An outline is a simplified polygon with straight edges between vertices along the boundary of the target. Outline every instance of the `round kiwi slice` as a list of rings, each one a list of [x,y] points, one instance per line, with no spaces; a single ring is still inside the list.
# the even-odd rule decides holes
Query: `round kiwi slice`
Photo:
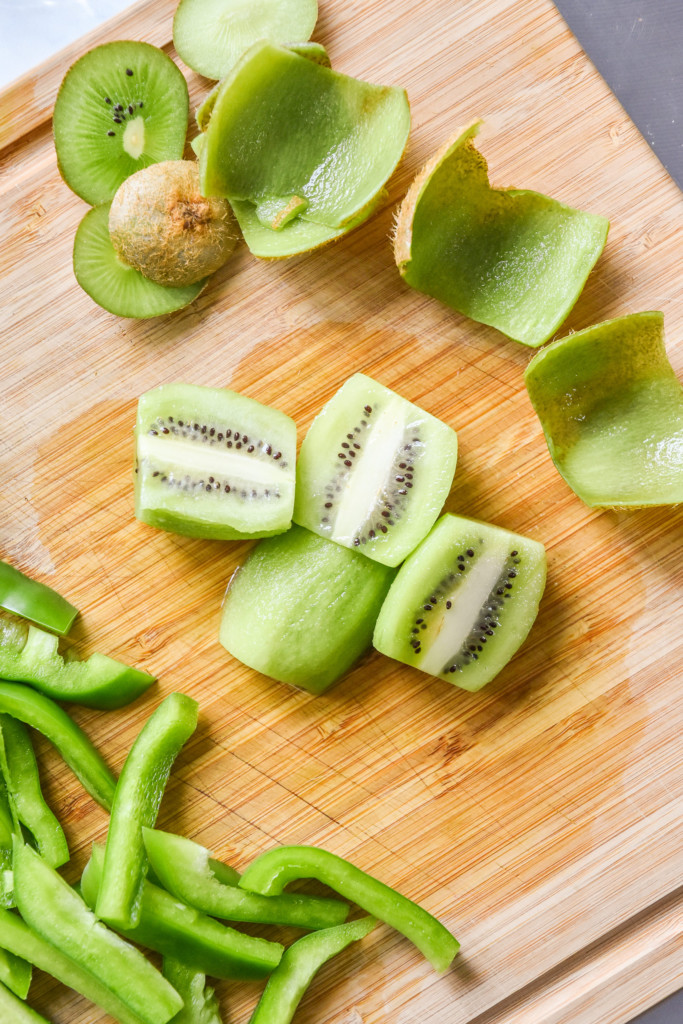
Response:
[[[176,287],[190,285],[206,277],[223,265],[233,251],[237,238],[233,215],[228,200],[203,197],[200,192],[198,168],[195,161],[165,161],[142,169],[126,179],[119,188],[112,202],[109,217],[109,228],[113,245],[120,258],[158,284]]]
[[[284,43],[294,40],[308,40],[316,24],[318,13],[317,0],[201,0],[181,0],[175,14],[173,26],[174,45],[180,57],[193,70],[209,78],[220,79],[228,73],[244,51],[259,39],[267,39]]]
[[[59,169],[67,185],[89,204],[96,205],[111,200],[121,183],[136,170],[160,161],[180,159],[183,154],[188,121],[189,100],[186,82],[180,70],[166,54],[152,45],[133,41],[117,41],[99,46],[85,54],[68,71],[59,90],[53,116],[53,129]]]
[[[151,281],[138,271],[120,260],[112,244],[109,231],[109,203],[92,208],[85,216],[76,231],[73,254],[74,273],[80,286],[98,305],[117,316],[133,318],[149,318],[170,313],[186,306],[200,293],[206,282],[203,280],[189,286],[168,288]]]

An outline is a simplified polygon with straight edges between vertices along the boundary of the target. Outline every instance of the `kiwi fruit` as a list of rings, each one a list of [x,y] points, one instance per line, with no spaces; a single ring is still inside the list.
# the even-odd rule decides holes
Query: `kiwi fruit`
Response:
[[[253,550],[231,581],[226,598],[220,632],[220,643],[238,660],[267,676],[317,694],[322,692],[343,675],[370,644],[375,621],[394,574],[392,570],[326,540],[296,525],[282,536],[263,541]]]
[[[173,38],[175,49],[183,61],[196,72],[211,79],[220,79],[227,75],[243,52],[258,40],[267,39],[283,43],[295,40],[308,40],[316,24],[318,13],[317,0],[201,0],[180,0],[173,21]]]
[[[652,311],[629,315],[599,324],[556,341],[534,356],[524,373],[527,390],[541,422],[552,459],[563,478],[587,506],[628,508],[683,503],[683,391],[665,351],[663,313]]]
[[[485,523],[448,514],[442,517],[427,537],[400,568],[377,619],[373,641],[375,648],[388,656],[471,691],[477,691],[498,674],[522,644],[536,617],[546,578],[545,548],[538,542]]]
[[[349,378],[313,422],[302,445],[298,465],[294,521],[324,537],[346,547],[356,548],[371,558],[390,566],[398,565],[430,531],[451,488],[457,459],[457,435],[449,426],[372,379],[360,373]]]
[[[291,524],[294,495],[296,447],[296,426],[288,416],[251,398],[228,390],[178,383],[160,386],[140,396],[136,427],[136,517],[151,526],[194,537],[225,539],[270,536],[287,530]]]
[[[187,86],[181,71],[163,51],[146,43],[131,41],[118,41],[101,45],[85,54],[68,71],[60,87],[53,114],[53,131],[59,169],[67,185],[89,204],[96,205],[110,201],[123,181],[132,173],[153,163],[182,158],[188,122],[189,101]]]
[[[119,258],[135,268],[151,280],[161,285],[181,287],[193,284],[209,275],[223,265],[233,251],[237,238],[234,220],[229,202],[218,198],[205,199],[199,192],[199,176],[196,161],[163,161],[137,171],[123,182],[112,201],[109,216],[109,229],[112,242]]]
[[[81,288],[102,308],[120,317],[137,318],[149,318],[171,313],[186,306],[197,297],[207,282],[202,280],[186,287],[166,287],[150,280],[130,265],[120,260],[113,246],[109,231],[109,203],[92,208],[85,216],[76,231],[73,254],[74,274]]]
[[[508,337],[531,347],[540,346],[553,335],[570,312],[605,244],[609,222],[600,216],[574,209],[539,193],[519,189],[497,190],[489,185],[486,161],[472,144],[482,122],[476,121],[450,139],[429,161],[414,181],[400,208],[395,229],[394,256],[401,274],[409,285],[439,300],[472,319],[495,328]]]

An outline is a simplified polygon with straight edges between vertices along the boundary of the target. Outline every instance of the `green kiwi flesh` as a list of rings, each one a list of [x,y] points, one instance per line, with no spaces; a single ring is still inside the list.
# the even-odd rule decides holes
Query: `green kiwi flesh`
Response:
[[[232,68],[243,52],[259,40],[266,39],[282,43],[294,40],[308,40],[316,24],[318,13],[317,0],[209,0],[181,0],[176,10],[173,25],[173,39],[175,48],[183,61],[196,72],[211,79],[222,79]]]
[[[537,615],[546,577],[546,560],[543,544],[488,524],[447,514],[442,517],[427,537],[400,568],[379,615],[373,641],[375,648],[388,656],[471,691],[479,690],[496,676],[523,643]]]
[[[540,346],[552,336],[570,312],[604,246],[609,225],[605,218],[568,207],[553,199],[528,190],[496,190],[489,185],[486,161],[472,144],[482,122],[476,121],[441,148],[419,174],[399,209],[394,242],[395,260],[403,277],[412,287],[436,298],[474,320],[492,326],[510,338],[532,347]]]
[[[348,225],[373,201],[398,164],[411,126],[407,97],[403,89],[373,85],[333,71],[285,48],[261,41],[246,52],[218,90],[200,154],[200,178],[203,195],[253,202],[255,206],[274,201],[287,202],[294,196],[307,203],[298,216],[336,230]]]
[[[74,273],[81,288],[102,308],[118,316],[143,319],[168,314],[186,306],[196,298],[206,284],[205,280],[183,287],[166,287],[151,281],[136,269],[120,260],[112,244],[109,229],[109,203],[91,209],[82,220],[76,232],[73,254]]]
[[[296,447],[296,426],[283,412],[232,391],[179,383],[160,386],[140,396],[136,427],[136,516],[141,521],[158,528],[193,537],[228,539],[270,536],[287,530],[291,524],[294,495]]]
[[[355,374],[343,385],[314,420],[301,447],[298,465],[294,521],[314,532],[345,547],[356,548],[370,558],[391,566],[397,565],[424,539],[436,520],[452,485],[457,456],[457,436],[452,428],[364,374]]]
[[[101,45],[85,54],[68,71],[59,90],[53,114],[53,129],[59,169],[67,185],[90,205],[102,204],[112,199],[120,184],[132,173],[153,163],[182,158],[187,130],[189,103],[187,86],[181,71],[164,52],[144,42],[119,41]]]
[[[683,390],[666,355],[662,312],[643,312],[607,321],[560,339],[534,356],[524,375],[529,396],[542,424],[550,454],[560,474],[579,497],[589,506],[632,507],[683,503]]]
[[[318,695],[343,675],[370,644],[374,623],[393,576],[392,570],[321,538],[300,527],[295,526],[284,535],[261,542],[232,579],[226,598],[220,632],[220,643],[238,660],[267,676]]]

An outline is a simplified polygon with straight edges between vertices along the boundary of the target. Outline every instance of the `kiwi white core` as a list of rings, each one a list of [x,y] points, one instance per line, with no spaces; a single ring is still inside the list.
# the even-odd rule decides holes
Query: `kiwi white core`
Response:
[[[156,466],[168,466],[170,475],[179,476],[188,473],[210,473],[214,475],[222,474],[226,477],[247,481],[253,484],[262,484],[275,487],[282,482],[283,476],[278,464],[256,459],[251,455],[242,455],[236,452],[202,449],[196,444],[149,435],[143,435],[138,438],[138,459],[151,461]]]
[[[130,157],[136,160],[140,158],[144,151],[145,145],[145,124],[143,116],[140,115],[127,122],[122,139],[123,148]]]

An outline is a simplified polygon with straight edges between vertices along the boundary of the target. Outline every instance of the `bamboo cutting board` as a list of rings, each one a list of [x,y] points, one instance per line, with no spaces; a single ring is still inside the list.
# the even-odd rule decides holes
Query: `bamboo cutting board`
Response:
[[[395,206],[426,157],[458,126],[482,115],[487,124],[479,140],[496,184],[531,188],[612,218],[609,243],[566,326],[574,330],[620,314],[653,308],[665,311],[670,359],[683,372],[683,287],[680,271],[682,197],[581,51],[549,0],[323,0],[316,34],[340,71],[409,89],[414,129],[385,210],[339,244],[315,255],[274,264],[255,261],[243,247],[189,310],[151,323],[118,320],[96,307],[76,286],[69,261],[74,232],[86,208],[59,179],[50,134],[50,110],[64,70],[86,47],[114,38],[136,38],[170,48],[173,0],[147,0],[0,95],[2,246],[0,552],[14,564],[55,586],[84,611],[72,637],[79,653],[100,649],[158,674],[159,686],[130,709],[108,714],[77,710],[73,713],[117,770],[141,724],[166,692],[181,689],[201,701],[201,727],[176,763],[159,824],[198,839],[239,868],[274,843],[314,843],[346,856],[437,913],[462,940],[462,953],[451,972],[438,978],[408,943],[384,927],[324,968],[297,1015],[300,1024],[620,1024],[681,984],[682,765],[681,510],[589,511],[554,471],[521,379],[530,352],[405,287],[394,268],[388,238]],[[542,540],[549,552],[549,581],[540,616],[523,650],[487,690],[474,696],[371,653],[327,695],[315,699],[255,674],[232,660],[216,642],[222,595],[248,545],[197,541],[153,531],[132,517],[132,431],[138,394],[163,382],[182,380],[240,390],[295,417],[302,437],[312,418],[348,375],[360,369],[456,427],[462,451],[448,510],[482,518]],[[65,824],[73,856],[65,875],[75,882],[94,839],[103,840],[108,822],[47,745],[37,740],[47,793]],[[96,1024],[106,1017],[44,976],[36,977],[31,999],[56,1024]],[[245,1023],[258,994],[256,986],[218,985],[226,1020]],[[195,105],[210,84],[187,71]]]

